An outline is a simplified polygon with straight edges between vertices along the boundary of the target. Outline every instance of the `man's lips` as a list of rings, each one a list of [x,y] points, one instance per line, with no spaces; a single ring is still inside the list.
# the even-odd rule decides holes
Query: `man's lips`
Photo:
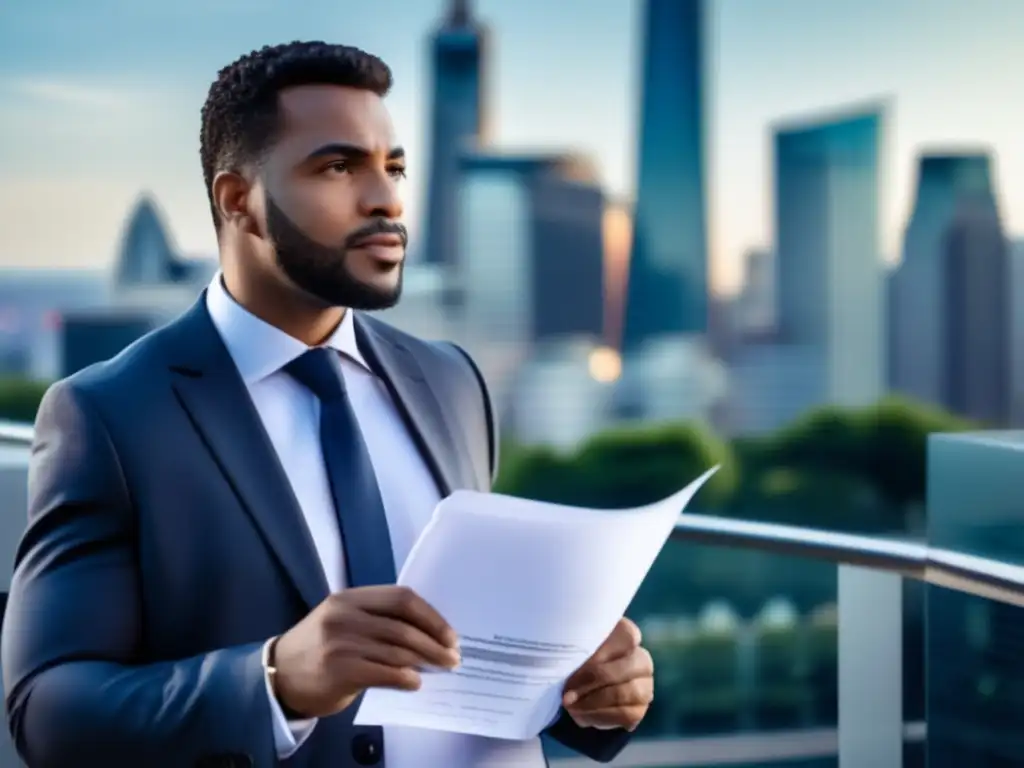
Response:
[[[379,247],[400,247],[404,244],[400,235],[384,233],[370,236],[357,240],[352,247],[357,248],[376,246]]]

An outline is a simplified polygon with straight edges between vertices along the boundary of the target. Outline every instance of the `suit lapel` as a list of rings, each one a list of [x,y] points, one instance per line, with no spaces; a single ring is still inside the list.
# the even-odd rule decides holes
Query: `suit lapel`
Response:
[[[293,491],[243,382],[206,309],[204,292],[197,303],[176,323],[171,362],[173,387],[185,411],[279,563],[310,609],[328,595],[329,588],[321,567],[314,544]]]
[[[379,330],[380,324],[358,313],[355,316],[355,328],[360,351],[378,376],[385,382],[397,407],[444,496],[456,489],[474,487],[467,479],[472,465],[463,445],[453,437],[449,421],[414,355],[397,340]]]

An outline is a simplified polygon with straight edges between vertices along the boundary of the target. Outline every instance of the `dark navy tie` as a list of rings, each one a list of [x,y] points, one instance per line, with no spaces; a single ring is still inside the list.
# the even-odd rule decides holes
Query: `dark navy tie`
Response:
[[[321,403],[320,434],[323,457],[340,526],[346,565],[348,587],[395,583],[396,578],[391,544],[383,502],[368,451],[346,389],[338,351],[315,347],[288,364],[284,370],[309,389]]]

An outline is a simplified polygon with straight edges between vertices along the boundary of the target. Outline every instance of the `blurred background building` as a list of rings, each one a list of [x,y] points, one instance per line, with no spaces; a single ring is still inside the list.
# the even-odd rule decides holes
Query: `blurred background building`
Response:
[[[489,382],[504,441],[500,490],[565,502],[628,507],[680,486],[710,462],[724,463],[723,480],[696,501],[700,512],[904,537],[924,535],[925,437],[936,430],[1024,427],[1024,246],[1018,111],[1011,127],[987,118],[996,80],[1013,89],[1016,65],[991,66],[969,83],[930,71],[947,58],[979,67],[1000,55],[1023,65],[1024,4],[878,1],[730,0],[574,0],[563,4],[388,0],[397,16],[317,2],[238,33],[257,46],[269,28],[321,32],[329,16],[339,36],[379,27],[419,52],[396,78],[395,113],[400,130],[421,133],[422,158],[402,302],[380,316],[420,337],[455,340],[472,353]],[[837,582],[832,568],[681,544],[664,555],[633,609],[656,653],[666,689],[642,735],[653,740],[733,733],[790,734],[779,754],[809,754],[807,768],[836,765],[810,749],[812,731],[836,726]],[[45,383],[111,357],[194,302],[217,271],[216,255],[179,248],[160,197],[139,184],[105,266],[76,270],[47,267],[0,270],[0,412],[0,418],[30,419]],[[953,763],[931,755],[930,768],[1024,765],[1024,745],[995,738],[984,717],[956,708],[956,692],[972,687],[1010,713],[1024,706],[1021,666],[999,663],[1018,611],[984,601],[909,590],[906,597],[906,720],[925,719],[923,648],[943,648],[965,660],[962,671],[937,680],[954,733]],[[61,88],[44,78],[13,86],[23,64],[0,53],[0,130],[18,131],[32,113],[11,94],[101,107],[102,121],[67,121],[90,147],[102,145],[113,121],[146,112],[141,101],[120,112],[115,93]],[[562,54],[577,37],[630,34],[600,25],[627,5],[637,34],[628,51],[632,80],[593,74],[604,49],[584,61]],[[625,182],[610,183],[611,152],[582,133],[571,142],[558,133],[560,82],[586,97],[574,103],[598,133],[619,117]],[[722,144],[723,124],[760,113],[736,102],[774,110],[751,129],[763,146],[763,169],[741,148]],[[41,235],[52,225],[47,196],[15,209],[31,187],[20,183],[0,213],[10,231],[21,223],[13,210],[32,210]],[[857,78],[856,66],[830,70],[830,48],[856,38],[852,61],[890,73],[882,91]],[[44,159],[27,128],[18,141],[0,141],[0,171]],[[764,237],[731,236],[733,222],[757,217],[755,197],[739,194],[763,175]],[[505,139],[527,120],[549,121],[551,142],[533,148]],[[203,64],[202,89],[216,69],[242,50],[227,36]],[[909,119],[903,105],[929,100],[950,120]],[[498,66],[517,67],[526,89],[497,92]],[[792,65],[784,40],[811,40],[814,60]],[[744,63],[739,81],[722,74],[722,47]],[[202,95],[196,80],[188,123],[172,129],[192,136]],[[0,28],[35,30],[29,9],[7,23],[3,10]],[[741,81],[748,90],[726,110],[720,89]],[[925,601],[945,635],[924,640]],[[894,203],[903,169],[911,176],[905,211]],[[146,151],[126,157],[141,166],[162,142],[145,134]],[[532,42],[513,51],[498,48],[516,29]],[[725,258],[739,264],[732,286],[717,278]],[[76,199],[90,212],[101,192],[89,185]],[[728,176],[743,179],[725,200],[717,192]],[[761,88],[758,68],[786,73]],[[48,29],[56,52],[64,26]],[[422,68],[423,86],[407,85]]]
[[[915,398],[948,408],[992,425],[1005,425],[1011,418],[1012,389],[1021,387],[1021,380],[1013,381],[1010,340],[1011,306],[1024,300],[1011,279],[1010,246],[1002,227],[991,158],[987,152],[925,153],[919,160],[917,196],[905,234],[903,260],[891,279],[889,317],[891,343],[889,381],[892,388]]]
[[[894,392],[999,427],[1024,420],[1024,355],[1020,350],[1021,247],[1006,235],[992,153],[987,150],[922,151],[900,262],[892,269],[883,258],[881,222],[889,127],[898,121],[896,99],[854,103],[770,128],[773,244],[748,251],[740,286],[729,294],[716,294],[710,284],[708,124],[714,84],[708,72],[712,17],[701,0],[649,0],[639,18],[635,196],[626,202],[607,194],[594,161],[575,149],[530,151],[502,148],[492,128],[499,102],[491,86],[495,37],[471,2],[448,2],[426,46],[431,88],[425,111],[428,153],[421,235],[411,245],[404,302],[385,315],[400,326],[460,341],[481,361],[514,436],[530,382],[565,375],[565,391],[585,371],[601,395],[583,432],[623,421],[697,418],[735,436],[771,432],[817,404],[864,406]],[[143,190],[126,218],[116,261],[102,272],[10,271],[0,283],[0,365],[7,374],[51,379],[108,356],[126,342],[174,315],[192,302],[217,269],[213,255],[180,254],[156,200]],[[534,427],[531,442],[548,439]]]

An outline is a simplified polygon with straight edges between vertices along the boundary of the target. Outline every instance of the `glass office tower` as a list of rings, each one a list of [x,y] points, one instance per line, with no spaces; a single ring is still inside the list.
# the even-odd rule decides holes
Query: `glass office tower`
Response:
[[[706,333],[708,308],[705,171],[704,38],[705,9],[703,0],[648,0],[644,13],[641,122],[639,128],[638,182],[623,341],[627,353],[641,347],[649,338],[669,335]]]
[[[487,31],[473,17],[468,0],[452,0],[446,18],[432,39],[431,58],[433,79],[429,148],[430,168],[426,200],[425,241],[424,262],[454,266],[457,261],[457,199],[459,159],[463,152],[479,143],[484,132],[485,110],[484,66],[487,48]]]
[[[884,269],[881,256],[879,214],[880,166],[885,108],[882,103],[843,114],[777,128],[774,138],[778,332],[782,343],[815,350],[825,386],[816,401],[857,407],[873,404],[884,392]]]

